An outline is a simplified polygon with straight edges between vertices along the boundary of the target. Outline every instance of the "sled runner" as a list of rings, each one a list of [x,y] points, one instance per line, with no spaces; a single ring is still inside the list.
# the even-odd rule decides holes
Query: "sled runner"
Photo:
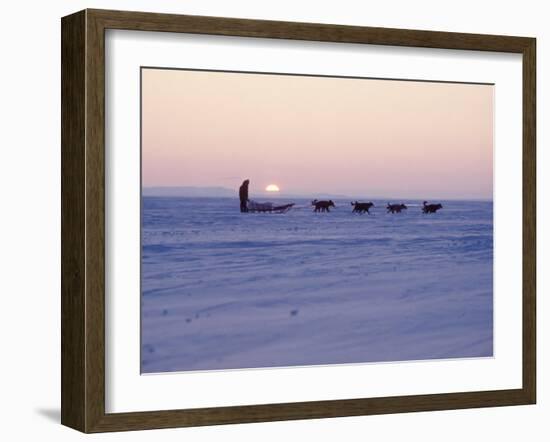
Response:
[[[294,205],[294,203],[291,203],[277,206],[270,202],[261,203],[253,201],[249,201],[247,206],[248,208],[248,212],[253,213],[285,213],[289,211]]]

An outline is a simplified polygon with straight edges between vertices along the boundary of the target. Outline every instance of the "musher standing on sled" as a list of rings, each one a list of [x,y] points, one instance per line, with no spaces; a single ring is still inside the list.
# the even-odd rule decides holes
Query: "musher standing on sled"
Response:
[[[239,189],[240,206],[240,210],[243,214],[244,213],[248,212],[248,206],[247,208],[248,198],[248,191],[249,181],[247,178],[242,184]]]

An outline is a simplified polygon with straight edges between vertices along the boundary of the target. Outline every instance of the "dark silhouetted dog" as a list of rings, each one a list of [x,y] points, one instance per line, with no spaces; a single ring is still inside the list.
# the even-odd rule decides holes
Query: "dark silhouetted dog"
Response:
[[[312,206],[315,206],[314,212],[330,212],[330,207],[335,207],[334,201],[330,200],[326,201],[326,200],[319,201],[315,199],[311,202]]]
[[[424,201],[423,204],[422,212],[427,214],[432,213],[436,213],[438,209],[439,210],[443,208],[444,207],[440,204],[427,204],[427,201]]]
[[[404,204],[392,204],[388,203],[386,209],[387,207],[387,213],[401,213],[402,210],[406,210],[407,208],[408,207]]]
[[[374,203],[370,202],[363,203],[356,201],[351,203],[351,205],[355,208],[353,208],[352,212],[362,214],[366,212],[366,213],[370,215],[369,208],[374,207]]]

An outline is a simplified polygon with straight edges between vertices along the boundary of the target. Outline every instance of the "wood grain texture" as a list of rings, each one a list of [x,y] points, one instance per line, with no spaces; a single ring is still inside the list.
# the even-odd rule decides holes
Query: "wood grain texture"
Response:
[[[534,403],[536,396],[536,325],[535,321],[536,261],[536,181],[535,132],[536,128],[535,71],[535,40],[531,38],[314,24],[98,10],[86,10],[64,18],[62,22],[62,423],[84,432],[114,431],[344,416],[528,404]],[[523,384],[521,389],[343,400],[110,414],[105,413],[105,119],[105,29],[118,29],[337,42],[521,53],[523,57]]]
[[[89,14],[103,23],[106,29],[121,29],[166,32],[172,32],[283,39],[384,45],[468,50],[514,52],[521,53],[530,39],[523,37],[443,32],[340,25],[228,18],[135,12],[99,10],[88,10]]]
[[[87,105],[86,122],[86,219],[86,320],[88,325],[86,329],[86,343],[87,347],[86,372],[87,401],[86,412],[86,432],[90,431],[98,425],[105,413],[105,207],[105,69],[104,28],[101,22],[90,18],[90,12],[86,11],[87,18],[86,23],[86,101]]]
[[[536,39],[530,39],[523,52],[523,388],[529,396],[532,404],[536,402]]]
[[[62,149],[61,162],[61,225],[62,241],[61,254],[62,258],[61,269],[61,318],[62,322],[61,345],[62,360],[61,365],[62,386],[61,411],[61,422],[65,425],[81,430],[85,428],[85,409],[86,403],[84,374],[86,369],[85,324],[85,194],[84,190],[85,166],[84,154],[85,150],[85,64],[83,47],[85,39],[85,12],[80,12],[64,18],[62,23],[61,74],[62,129],[61,134]]]

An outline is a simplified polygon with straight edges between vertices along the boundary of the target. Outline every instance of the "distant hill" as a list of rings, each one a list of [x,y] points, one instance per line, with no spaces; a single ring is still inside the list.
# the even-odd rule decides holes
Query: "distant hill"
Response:
[[[182,186],[166,187],[143,187],[142,192],[142,196],[154,196],[177,197],[229,197],[239,195],[237,190],[221,187],[204,187]]]

